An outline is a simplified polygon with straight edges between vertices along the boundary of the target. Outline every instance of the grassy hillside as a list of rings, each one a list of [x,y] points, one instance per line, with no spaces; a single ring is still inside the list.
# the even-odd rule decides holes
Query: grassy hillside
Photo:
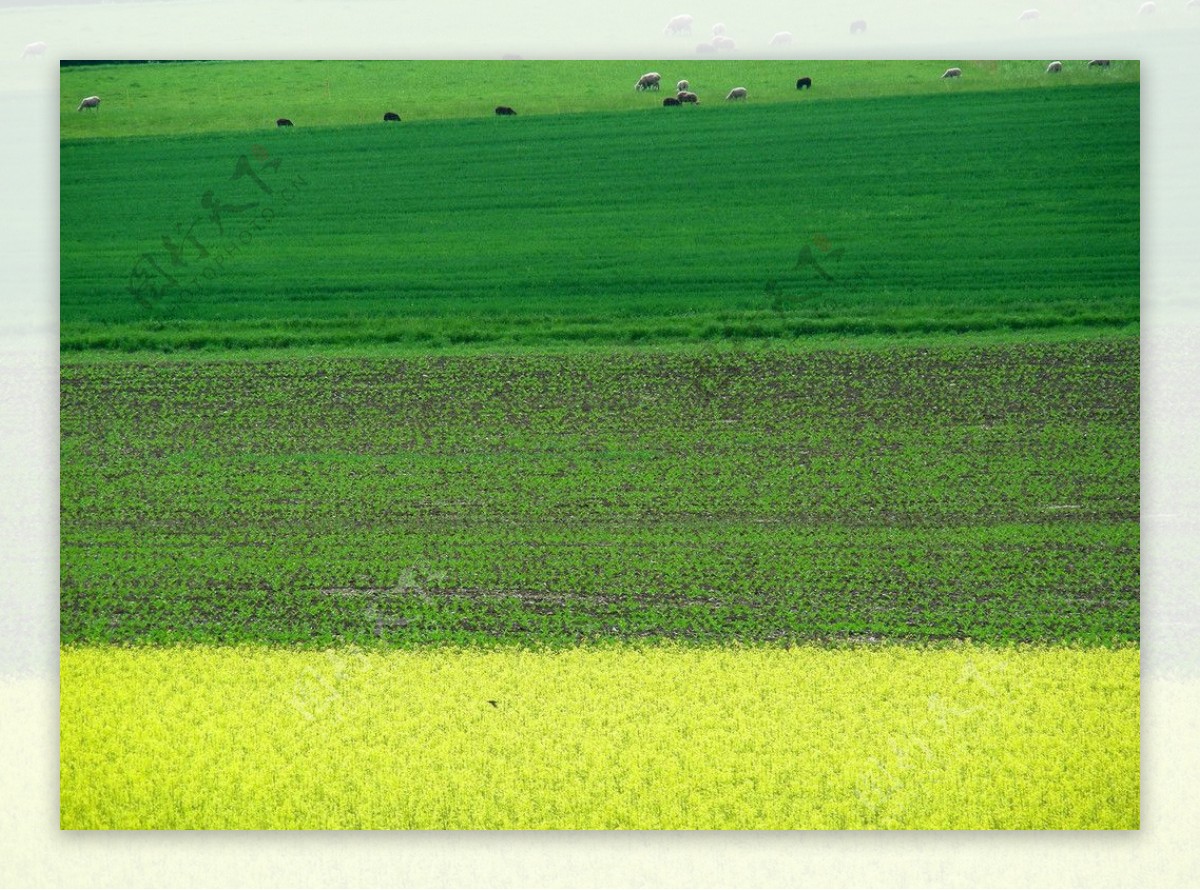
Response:
[[[1135,83],[798,104],[735,103],[634,114],[625,112],[421,122],[397,127],[337,127],[151,139],[71,141],[62,144],[62,347],[64,351],[391,344],[396,348],[429,346],[713,341],[721,339],[1085,328],[1126,330],[1138,323],[1138,91]]]
[[[64,139],[142,135],[174,135],[221,131],[259,131],[271,128],[277,118],[287,117],[300,127],[381,124],[384,111],[396,111],[404,121],[488,117],[497,105],[514,106],[522,116],[573,112],[653,110],[670,91],[635,93],[632,87],[642,73],[658,70],[670,90],[679,79],[687,79],[705,105],[718,105],[733,86],[746,86],[753,102],[811,103],[834,99],[1025,89],[1051,89],[1067,85],[1133,83],[1139,79],[1138,61],[1117,61],[1108,69],[1087,69],[1085,60],[1067,61],[1060,76],[1046,76],[1046,61],[884,61],[659,59],[622,61],[335,61],[162,63],[66,68],[61,71],[61,132]],[[93,95],[103,98],[99,112],[76,112],[81,97]],[[961,81],[942,81],[939,76],[951,64],[965,69]],[[795,82],[802,75],[814,79],[812,91],[796,92]]]

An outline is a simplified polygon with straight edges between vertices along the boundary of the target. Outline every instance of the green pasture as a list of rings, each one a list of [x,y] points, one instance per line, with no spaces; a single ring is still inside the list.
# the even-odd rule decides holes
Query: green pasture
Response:
[[[491,116],[496,105],[515,107],[519,116],[661,109],[661,97],[673,95],[676,82],[686,78],[704,107],[720,105],[732,87],[746,86],[752,103],[810,103],[832,100],[1022,89],[1053,89],[1070,86],[1137,82],[1141,71],[1137,61],[1116,61],[1109,69],[1086,68],[1086,60],[1066,60],[1061,75],[1046,75],[1046,61],[937,61],[737,60],[662,59],[658,60],[484,61],[390,61],[186,62],[70,67],[60,71],[61,129],[63,139],[136,136],[170,136],[220,131],[256,131],[273,128],[276,118],[290,118],[298,128],[380,124],[385,111],[396,111],[404,122]],[[632,88],[641,75],[652,70],[662,74],[664,90],[639,93]],[[76,111],[82,97],[98,94],[103,101],[98,112]],[[953,65],[965,71],[960,80],[941,80],[941,73]],[[796,91],[796,80],[807,75],[814,81],[812,90]]]
[[[956,93],[958,84],[926,94],[841,101],[720,102],[693,108],[451,119],[145,138],[66,140],[62,146],[61,339],[63,353],[386,346],[395,349],[714,342],[870,335],[924,337],[949,333],[1130,332],[1138,326],[1139,110],[1137,83]],[[123,66],[120,76],[194,70],[190,66]],[[622,101],[657,103],[627,89]]]

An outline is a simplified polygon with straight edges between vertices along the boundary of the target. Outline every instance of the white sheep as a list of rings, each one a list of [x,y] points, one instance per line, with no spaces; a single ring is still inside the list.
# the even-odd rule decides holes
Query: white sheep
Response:
[[[1148,2],[1143,3],[1138,10],[1138,15],[1142,15],[1142,16],[1154,14],[1157,10],[1157,4],[1152,0],[1148,0]]]
[[[731,90],[727,96],[727,100],[744,99],[747,97],[747,89],[744,87],[736,87]]]
[[[731,38],[723,36],[717,36],[712,39],[712,44],[716,50],[733,50],[736,46],[735,41]]]
[[[714,36],[726,34],[726,26],[722,23],[718,23],[713,25],[712,29],[712,33]]]
[[[1088,67],[1110,67],[1110,60],[1105,60],[1096,59],[1088,61]]]
[[[80,111],[85,108],[98,109],[101,99],[97,96],[90,96],[82,100],[79,105],[76,111]]]
[[[46,43],[41,41],[37,41],[29,44],[25,47],[21,57],[22,59],[27,58],[40,57],[44,55],[48,47]]]
[[[947,69],[941,77],[944,78],[954,78],[961,77],[962,73],[961,68],[956,67],[952,67]]]
[[[793,36],[791,32],[786,31],[782,31],[777,33],[771,38],[770,43],[771,46],[786,46],[791,44],[793,40]]]
[[[677,92],[684,92],[689,90],[689,82],[686,80],[680,80],[677,84]]]
[[[1035,9],[1027,9],[1020,14],[1017,21],[1030,21],[1038,19],[1040,16],[1039,10]]]
[[[660,87],[661,75],[655,71],[642,75],[635,84],[635,91],[639,91],[653,89],[658,90]]]
[[[1047,66],[1046,73],[1057,73],[1062,72],[1063,66],[1061,61],[1053,61]]]
[[[694,20],[693,16],[688,14],[682,14],[673,17],[667,24],[663,32],[668,35],[685,34],[690,34]]]

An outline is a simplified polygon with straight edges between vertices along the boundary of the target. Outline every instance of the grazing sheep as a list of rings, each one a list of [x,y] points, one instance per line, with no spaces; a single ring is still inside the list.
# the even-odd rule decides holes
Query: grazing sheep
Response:
[[[701,43],[696,46],[696,50],[697,54],[709,54],[714,53],[717,51],[715,46],[710,43]]]
[[[515,116],[516,112],[513,108],[506,106],[499,106],[495,108],[495,114],[499,116]]]
[[[723,36],[715,36],[712,41],[712,45],[718,50],[733,50],[736,46],[735,41],[731,38]]]
[[[678,98],[674,97],[667,97],[663,99],[663,106],[680,106],[682,103]]]
[[[85,108],[94,109],[98,109],[101,99],[97,96],[92,96],[82,99],[77,109],[77,111],[83,110]]]
[[[667,24],[664,30],[665,34],[673,35],[682,34],[690,34],[694,20],[692,15],[682,14],[673,17]]]
[[[1037,20],[1040,16],[1040,12],[1036,9],[1027,9],[1018,16],[1018,22],[1030,21]]]
[[[43,56],[48,48],[45,42],[38,41],[29,44],[25,47],[21,57],[22,59]]]
[[[790,45],[793,41],[793,36],[791,32],[783,31],[777,33],[771,38],[770,43],[771,46],[785,46]]]
[[[865,33],[867,29],[867,21],[860,19],[851,23],[850,28],[850,32],[852,35]]]
[[[1139,7],[1138,14],[1142,16],[1154,14],[1157,10],[1157,5],[1153,0],[1149,0]]]
[[[713,25],[712,29],[712,33],[714,36],[718,35],[722,35],[726,33],[726,27],[723,23],[718,23]]]
[[[962,73],[961,68],[953,67],[946,70],[942,76],[943,79],[948,78],[956,78],[961,77]]]
[[[812,85],[812,81],[810,77],[802,77],[797,80],[796,85],[796,90],[805,89],[811,89]]]
[[[652,89],[656,90],[660,89],[661,75],[655,72],[650,72],[641,76],[635,84],[635,91],[640,91]]]
[[[285,118],[281,118],[276,120],[276,127],[292,127],[294,123],[290,120]]]
[[[698,104],[698,97],[695,93],[686,91],[681,93],[676,97],[681,104]]]
[[[1046,73],[1057,73],[1062,72],[1063,66],[1061,61],[1053,61],[1047,66]]]
[[[1102,60],[1096,59],[1088,62],[1088,67],[1110,67],[1110,60]]]
[[[689,82],[686,80],[680,80],[677,84],[677,92],[684,92],[689,90]]]
[[[391,112],[387,112],[384,116],[384,121],[394,121],[399,122],[401,119],[397,113]]]
[[[744,99],[747,97],[747,89],[743,87],[736,87],[731,90],[727,96],[727,100]]]

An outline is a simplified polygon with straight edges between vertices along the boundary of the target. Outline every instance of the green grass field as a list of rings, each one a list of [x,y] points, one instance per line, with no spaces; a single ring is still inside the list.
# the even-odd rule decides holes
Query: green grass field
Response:
[[[153,139],[68,141],[63,144],[62,348],[65,352],[386,345],[393,350],[466,344],[484,346],[708,342],[834,336],[1092,330],[1129,332],[1138,322],[1138,85],[1116,85],[803,103],[785,102],[500,119],[431,121],[398,127],[353,126]],[[1093,127],[1102,116],[1107,138],[1097,146]]]
[[[478,61],[390,61],[196,62],[63,68],[60,80],[62,137],[66,139],[193,134],[271,129],[278,118],[291,118],[298,128],[381,124],[385,111],[397,112],[405,123],[462,118],[489,118],[498,104],[514,107],[521,116],[657,110],[679,79],[686,79],[702,101],[691,113],[721,105],[730,88],[744,85],[754,103],[796,103],[804,105],[834,100],[1030,89],[1056,91],[1065,86],[1137,84],[1141,72],[1138,61],[1115,61],[1109,69],[1088,69],[1084,61],[1066,62],[1060,77],[1046,77],[1044,62],[1024,61],[798,61],[668,59],[664,60]],[[663,74],[664,90],[636,93],[632,88],[640,76],[650,70]],[[103,98],[99,113],[76,111],[81,98],[94,94]],[[964,68],[962,80],[944,82],[939,76],[952,64]],[[798,92],[794,87],[801,75],[813,78],[813,90]]]
[[[1045,77],[1040,62],[965,64],[961,83],[937,79],[947,63],[804,63],[815,89],[796,93],[797,62],[672,63],[191,63],[63,69],[60,510],[63,828],[1134,828],[1138,827],[1139,456],[1139,107],[1136,62]],[[704,91],[700,107],[673,109],[631,87],[651,67]],[[75,113],[73,95],[103,94],[102,111]],[[733,84],[752,90],[745,104],[721,100]],[[515,119],[491,115],[494,104],[520,106]]]

